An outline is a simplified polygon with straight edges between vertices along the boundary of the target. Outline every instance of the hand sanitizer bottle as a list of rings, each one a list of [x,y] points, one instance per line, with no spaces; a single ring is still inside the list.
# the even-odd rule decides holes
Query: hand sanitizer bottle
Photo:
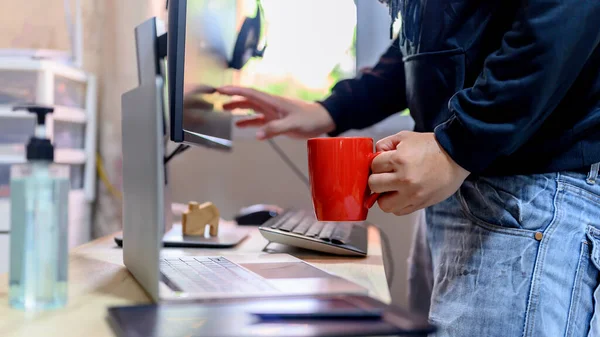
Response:
[[[54,147],[46,137],[45,126],[46,115],[53,112],[53,108],[33,105],[16,107],[13,110],[26,110],[37,115],[37,123],[35,134],[27,145],[27,164],[15,165],[11,168],[10,198],[11,208],[10,259],[9,280],[9,302],[12,307],[29,311],[36,311],[59,308],[66,304],[67,296],[68,238],[68,195],[70,186],[68,166],[54,165]]]

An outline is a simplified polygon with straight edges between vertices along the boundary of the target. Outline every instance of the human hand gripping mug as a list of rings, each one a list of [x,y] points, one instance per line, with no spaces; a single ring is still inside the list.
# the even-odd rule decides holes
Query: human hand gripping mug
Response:
[[[332,138],[312,138],[307,141],[309,172],[312,198],[315,214],[318,221],[362,221],[366,220],[369,208],[373,206],[380,194],[372,194],[368,186],[368,179],[370,174],[372,161],[379,153],[373,153],[373,139],[364,137],[334,137]]]

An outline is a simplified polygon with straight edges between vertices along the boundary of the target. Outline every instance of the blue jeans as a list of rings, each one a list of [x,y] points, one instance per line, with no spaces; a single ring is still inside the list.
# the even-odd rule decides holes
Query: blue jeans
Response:
[[[583,337],[600,336],[600,291],[599,285],[600,255],[600,180],[597,176],[598,165],[594,165],[588,175],[581,173],[562,173],[501,177],[470,177],[454,196],[426,210],[426,227],[418,231],[410,262],[409,289],[411,307],[418,312],[429,312],[429,319],[441,328],[435,337],[506,336],[572,336]]]

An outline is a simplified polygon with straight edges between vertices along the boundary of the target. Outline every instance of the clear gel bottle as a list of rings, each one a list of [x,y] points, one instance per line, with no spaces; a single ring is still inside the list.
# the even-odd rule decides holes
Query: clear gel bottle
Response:
[[[46,137],[45,126],[46,115],[53,112],[53,108],[32,105],[18,107],[14,110],[26,110],[37,115],[36,132],[27,145],[27,164],[15,165],[11,168],[11,183],[10,187],[11,207],[10,259],[9,280],[9,302],[11,307],[31,311],[39,311],[63,307],[67,302],[68,237],[68,197],[70,185],[69,178],[69,167],[54,164],[54,147]]]

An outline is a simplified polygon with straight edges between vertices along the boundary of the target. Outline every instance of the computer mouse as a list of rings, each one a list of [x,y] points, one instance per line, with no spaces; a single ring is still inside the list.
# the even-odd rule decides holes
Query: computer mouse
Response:
[[[283,212],[282,208],[274,205],[262,204],[257,204],[242,208],[239,212],[235,217],[235,221],[240,225],[252,225],[259,226],[263,224],[272,218],[277,216]]]

